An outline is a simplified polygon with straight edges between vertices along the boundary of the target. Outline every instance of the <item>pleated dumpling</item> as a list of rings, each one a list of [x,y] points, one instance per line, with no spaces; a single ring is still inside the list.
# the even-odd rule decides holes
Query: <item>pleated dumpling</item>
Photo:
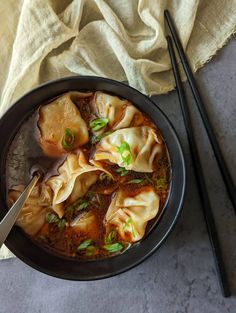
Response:
[[[122,129],[115,131],[109,135],[105,136],[96,147],[96,151],[94,157],[95,160],[107,160],[113,163],[117,164],[121,167],[125,167],[126,170],[131,170],[139,172],[153,172],[153,163],[155,158],[157,154],[161,153],[162,149],[162,140],[157,135],[154,129],[150,127],[146,126],[140,127],[134,127]]]
[[[142,124],[144,119],[143,115],[136,107],[132,105],[132,103],[125,99],[121,99],[116,96],[112,96],[108,94],[99,91],[95,93],[94,104],[96,112],[100,117],[108,119],[108,124],[109,128],[115,130],[132,126],[138,126]]]
[[[52,193],[51,189],[47,186],[43,184],[41,186],[40,184],[35,186],[20,213],[17,219],[16,224],[24,230],[28,234],[32,236],[36,235],[41,228],[44,224],[46,215],[51,205],[52,199]],[[8,203],[9,207],[13,205],[23,191],[25,187],[23,186],[18,186],[13,188],[9,191],[8,198]]]
[[[63,164],[58,168],[59,175],[52,177],[48,179],[47,184],[53,191],[53,206],[58,205],[66,200],[70,203],[72,203],[78,199],[78,198],[83,197],[90,187],[90,186],[96,182],[100,173],[101,169],[95,166],[90,165],[87,161],[83,152],[79,151],[75,154],[73,153],[69,154]]]
[[[107,211],[105,218],[105,224],[108,231],[115,228],[121,237],[124,241],[133,242],[139,241],[144,236],[147,223],[157,215],[159,208],[159,196],[155,192],[152,187],[146,187],[142,190],[137,195],[131,196],[127,195],[124,191],[118,191],[112,201]]]
[[[75,103],[75,99],[81,96],[79,92],[68,92],[46,105],[43,105],[39,110],[39,116],[38,125],[40,132],[40,139],[39,139],[41,147],[45,154],[51,156],[59,156],[67,152],[75,149],[82,145],[87,143],[89,139],[88,131],[87,126],[85,122],[82,118],[80,112]]]

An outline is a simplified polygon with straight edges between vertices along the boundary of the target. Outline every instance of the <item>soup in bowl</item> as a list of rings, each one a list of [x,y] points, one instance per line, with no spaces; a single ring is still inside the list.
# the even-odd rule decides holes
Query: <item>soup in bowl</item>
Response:
[[[1,183],[3,204],[1,214],[15,202],[29,181],[32,173],[32,168],[42,168],[43,177],[34,188],[19,215],[16,224],[8,238],[6,244],[16,255],[35,268],[54,276],[79,280],[97,279],[111,276],[126,270],[137,264],[154,251],[166,237],[174,225],[182,204],[185,187],[185,167],[181,148],[172,127],[162,112],[155,106],[151,100],[137,91],[123,84],[106,79],[94,77],[72,77],[48,83],[34,90],[19,100],[5,115],[0,122],[0,130],[14,126],[8,138],[4,138],[1,143],[4,152],[1,158],[1,167],[2,179]]]

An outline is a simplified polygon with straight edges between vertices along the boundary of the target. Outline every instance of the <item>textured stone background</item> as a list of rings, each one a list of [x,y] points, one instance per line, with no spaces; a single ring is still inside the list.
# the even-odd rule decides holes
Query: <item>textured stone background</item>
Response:
[[[196,110],[192,109],[196,133],[201,151],[202,160],[217,224],[233,295],[230,299],[224,299],[219,290],[210,246],[200,206],[193,174],[185,132],[177,98],[176,92],[172,92],[168,95],[155,97],[155,101],[163,108],[175,126],[184,148],[187,161],[188,173],[188,188],[183,212],[174,230],[165,243],[158,251],[142,264],[126,273],[106,280],[91,282],[71,282],[49,277],[32,269],[17,259],[13,259],[0,262],[0,313],[48,313],[85,313],[89,312],[104,313],[188,313],[236,313],[236,218],[225,192],[222,181],[210,148],[197,114]],[[230,167],[235,181],[236,179],[236,40],[232,39],[218,54],[218,55],[196,75],[203,94],[207,108],[225,156]]]

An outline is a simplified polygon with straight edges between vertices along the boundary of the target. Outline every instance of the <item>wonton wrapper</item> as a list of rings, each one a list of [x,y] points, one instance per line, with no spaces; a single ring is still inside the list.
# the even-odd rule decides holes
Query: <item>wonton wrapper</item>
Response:
[[[121,129],[116,131],[111,134],[104,137],[96,147],[96,151],[94,157],[95,160],[108,160],[113,163],[117,164],[121,167],[125,167],[125,169],[140,172],[153,172],[153,162],[157,154],[162,152],[162,142],[160,138],[158,138],[154,130],[150,127],[146,126],[136,127]],[[132,159],[131,163],[128,165],[123,162],[121,155],[118,151],[118,146],[119,148],[124,141],[128,143],[131,151]]]
[[[99,91],[95,93],[94,106],[98,115],[104,118],[108,118],[109,122],[108,125],[114,130],[125,128],[131,126],[138,126],[142,124],[144,119],[143,115],[136,107],[132,105],[132,103],[125,99],[123,100],[115,96],[112,96],[108,94]]]
[[[46,155],[53,156],[59,156],[69,151],[87,143],[89,139],[88,131],[87,126],[85,122],[82,118],[78,109],[72,100],[81,97],[80,93],[74,92],[69,92],[59,97],[52,102],[48,104],[41,107],[39,111],[39,115],[38,126],[40,130],[40,144],[42,149]],[[62,145],[62,141],[65,133],[66,128],[68,128],[73,132],[74,136],[74,142],[72,146],[68,149],[64,149]]]
[[[118,233],[124,241],[133,242],[139,241],[143,237],[145,233],[145,229],[148,221],[152,219],[157,215],[159,208],[159,197],[151,187],[149,187],[135,196],[128,196],[122,191],[118,191],[111,203],[106,214],[105,219],[105,223],[107,228],[116,228]]]
[[[84,213],[83,213],[76,218],[75,219],[70,225],[70,226],[74,228],[74,230],[84,233],[88,238],[93,239],[97,239],[97,236],[99,232],[99,227],[97,221],[97,219],[93,212],[89,211]]]
[[[36,185],[33,189],[23,208],[22,208],[16,222],[16,225],[20,226],[26,233],[32,236],[36,235],[41,228],[44,224],[46,215],[51,205],[52,197],[52,192],[50,188],[43,184],[41,185]],[[8,206],[12,206],[24,190],[25,186],[17,186],[10,190],[8,196]]]
[[[90,165],[87,161],[82,151],[78,151],[78,154],[69,154],[63,164],[58,168],[59,175],[49,178],[46,185],[50,186],[53,191],[53,206],[58,205],[68,199],[68,203],[72,203],[78,199],[78,198],[83,197],[90,187],[92,185],[96,182],[98,177],[100,173],[97,171],[101,171],[102,169],[95,166]],[[107,171],[103,170],[109,174],[110,175]]]

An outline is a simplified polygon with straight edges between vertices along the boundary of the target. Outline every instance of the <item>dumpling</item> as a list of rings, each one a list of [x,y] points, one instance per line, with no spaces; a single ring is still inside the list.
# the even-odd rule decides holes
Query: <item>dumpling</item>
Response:
[[[129,196],[123,191],[118,191],[112,201],[107,211],[105,218],[105,224],[108,231],[111,228],[115,228],[121,237],[124,241],[133,242],[139,241],[143,237],[145,233],[145,229],[148,221],[152,219],[157,215],[159,208],[159,196],[155,192],[152,187],[145,187],[145,189],[140,191],[141,192],[134,196]]]
[[[96,239],[99,232],[99,227],[97,219],[93,212],[89,211],[87,212],[85,212],[76,217],[75,220],[71,222],[70,226],[76,231],[81,232],[84,234],[86,234],[88,238],[92,239]]]
[[[27,200],[18,217],[16,223],[16,225],[20,226],[28,235],[34,236],[41,228],[44,224],[46,215],[51,205],[52,197],[52,192],[50,188],[43,184],[41,185],[36,185],[32,191],[30,196]],[[23,186],[17,186],[10,190],[8,196],[8,203],[9,207],[13,205],[23,191],[25,187]]]
[[[143,114],[126,99],[122,100],[116,96],[112,96],[108,94],[99,91],[95,93],[94,104],[96,113],[101,117],[108,119],[109,128],[115,130],[132,126],[138,126],[142,124],[144,119]]]
[[[107,160],[113,163],[117,164],[121,167],[125,167],[125,169],[140,172],[153,172],[153,163],[156,155],[162,153],[162,142],[161,138],[158,138],[155,132],[155,130],[150,127],[146,126],[136,127],[121,129],[116,131],[111,134],[104,137],[96,147],[96,151],[94,156],[94,160]]]
[[[80,93],[74,92],[68,92],[54,100],[54,101],[48,104],[41,107],[39,111],[39,116],[38,125],[40,132],[40,139],[39,139],[41,147],[45,154],[51,156],[59,156],[78,147],[87,143],[89,139],[89,136],[87,126],[85,122],[82,118],[80,112],[74,102],[75,102],[76,97],[80,97]]]
[[[46,184],[53,190],[53,206],[58,205],[68,199],[68,203],[72,203],[79,198],[84,196],[87,191],[91,185],[95,183],[102,169],[95,166],[90,165],[87,161],[83,152],[78,150],[77,154],[69,154],[63,164],[58,168],[59,175],[49,178]]]

